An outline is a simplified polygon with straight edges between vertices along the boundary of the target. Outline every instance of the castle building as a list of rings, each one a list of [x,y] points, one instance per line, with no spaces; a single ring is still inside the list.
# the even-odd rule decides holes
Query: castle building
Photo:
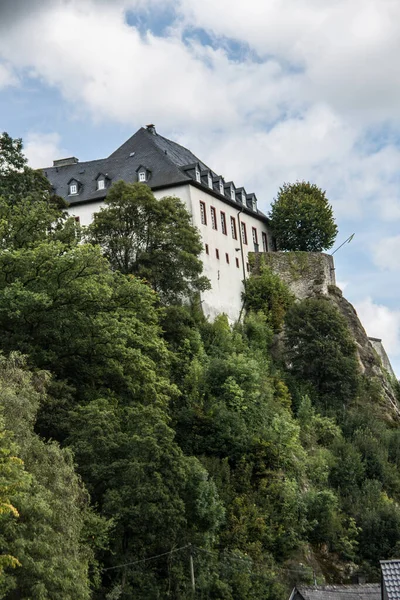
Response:
[[[156,197],[173,196],[180,198],[191,215],[193,225],[199,229],[204,245],[202,257],[205,275],[211,280],[211,289],[202,294],[202,305],[205,314],[211,318],[225,312],[232,321],[238,318],[242,303],[243,280],[249,275],[249,252],[266,252],[272,249],[273,241],[267,218],[258,208],[255,193],[247,193],[244,187],[237,187],[233,181],[227,181],[208,167],[189,150],[157,133],[152,124],[138,131],[107,158],[85,162],[80,162],[74,157],[54,161],[53,166],[43,170],[53,187],[54,191],[69,203],[69,213],[77,217],[82,225],[88,225],[97,211],[102,207],[109,188],[115,181],[140,182],[148,184]]]

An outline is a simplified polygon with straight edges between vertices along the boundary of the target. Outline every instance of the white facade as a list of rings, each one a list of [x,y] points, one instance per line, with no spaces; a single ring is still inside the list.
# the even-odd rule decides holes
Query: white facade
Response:
[[[234,207],[204,190],[189,184],[154,191],[156,199],[166,196],[176,196],[183,201],[192,217],[193,225],[199,229],[204,245],[202,256],[204,268],[203,274],[210,279],[212,288],[202,294],[202,306],[205,315],[213,320],[218,314],[225,313],[231,322],[236,321],[240,314],[242,305],[243,278],[248,276],[248,253],[256,250],[253,237],[257,240],[259,251],[265,251],[265,239],[270,250],[272,242],[265,221],[240,211],[240,205]],[[105,202],[98,201],[85,204],[71,206],[69,212],[80,219],[81,225],[87,225],[93,220],[93,213],[98,212]],[[222,215],[225,216],[226,229],[223,233]],[[241,230],[244,225],[247,239],[243,239]]]

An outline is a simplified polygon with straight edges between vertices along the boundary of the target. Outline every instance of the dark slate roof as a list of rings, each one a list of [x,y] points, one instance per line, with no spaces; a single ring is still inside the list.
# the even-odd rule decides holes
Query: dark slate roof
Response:
[[[300,599],[309,600],[381,600],[381,588],[380,584],[359,584],[355,585],[336,585],[314,586],[300,586],[294,589],[291,596],[294,600]]]
[[[188,183],[206,190],[213,195],[236,207],[241,208],[240,203],[231,200],[228,194],[221,195],[218,190],[209,188],[205,183],[199,183],[195,181],[194,166],[198,164],[201,171],[210,171],[212,178],[219,177],[189,150],[178,144],[148,129],[141,128],[107,158],[84,162],[76,162],[62,166],[55,166],[43,169],[53,187],[55,193],[67,200],[71,205],[87,203],[96,200],[104,199],[107,193],[107,187],[102,190],[97,190],[97,179],[99,174],[104,174],[111,183],[120,180],[131,182],[137,181],[137,171],[141,166],[145,166],[151,176],[147,183],[153,189],[159,189]],[[69,190],[68,183],[73,179],[77,180],[80,184],[79,194],[72,196],[68,195]],[[244,211],[266,221],[265,215],[259,210],[254,211],[249,207],[244,207]],[[193,170],[187,169],[190,164]]]
[[[388,600],[400,600],[400,560],[387,560],[385,561],[380,561],[382,576],[383,584],[386,591]]]

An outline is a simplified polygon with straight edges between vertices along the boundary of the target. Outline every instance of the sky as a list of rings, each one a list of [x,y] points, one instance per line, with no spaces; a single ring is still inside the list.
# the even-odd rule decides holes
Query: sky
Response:
[[[212,169],[257,195],[259,207],[266,213],[283,182],[310,180],[325,190],[332,205],[339,229],[336,247],[354,232],[354,239],[335,254],[337,280],[346,297],[353,303],[369,336],[382,338],[396,373],[400,376],[400,135],[400,2],[393,0],[213,0],[0,0],[0,130],[24,139],[25,152],[32,167],[49,167],[54,159],[72,155],[86,161],[107,156],[140,127],[153,122],[159,133],[188,147]]]

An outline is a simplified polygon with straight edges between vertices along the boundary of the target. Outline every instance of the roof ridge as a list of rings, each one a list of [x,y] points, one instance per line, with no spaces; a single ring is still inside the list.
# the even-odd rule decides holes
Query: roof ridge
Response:
[[[190,181],[192,179],[188,176],[187,176],[183,169],[176,164],[170,157],[167,153],[163,152],[161,148],[156,144],[154,139],[151,139],[157,136],[162,138],[168,142],[173,143],[179,146],[180,145],[167,138],[156,133],[155,135],[147,131],[145,128],[140,128],[148,135],[153,145],[156,149],[163,157],[165,159],[179,171],[186,179]],[[190,151],[182,146],[181,147],[190,152]]]

